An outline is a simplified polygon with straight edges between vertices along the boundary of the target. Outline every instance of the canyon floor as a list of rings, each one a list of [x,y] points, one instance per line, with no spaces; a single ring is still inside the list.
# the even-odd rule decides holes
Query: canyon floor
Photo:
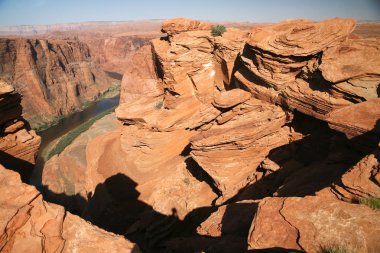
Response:
[[[380,251],[380,25],[376,23],[358,23],[353,19],[337,18],[316,22],[308,20],[290,20],[274,24],[228,23],[226,31],[220,36],[211,35],[212,24],[208,22],[179,18],[163,21],[146,21],[140,31],[133,31],[133,25],[121,23],[109,28],[106,24],[85,24],[81,29],[72,24],[66,32],[64,26],[49,30],[34,27],[0,40],[1,69],[0,74],[0,175],[0,252],[372,252]],[[45,116],[67,115],[87,101],[93,101],[113,85],[115,78],[121,75],[120,102],[115,112],[101,118],[72,141],[64,150],[47,161],[42,169],[39,190],[28,184],[42,138],[30,126],[46,120]]]

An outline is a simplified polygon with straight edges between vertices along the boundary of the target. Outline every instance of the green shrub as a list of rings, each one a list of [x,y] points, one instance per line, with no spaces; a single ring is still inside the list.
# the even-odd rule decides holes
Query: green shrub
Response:
[[[212,36],[216,37],[217,36],[222,36],[222,34],[226,31],[226,27],[222,25],[214,25],[216,26],[212,26],[212,30],[211,32]]]
[[[360,204],[366,205],[370,207],[371,208],[376,209],[380,209],[380,198],[374,197],[368,197],[366,198],[361,198],[359,201]]]
[[[155,109],[157,109],[158,110],[162,108],[163,104],[163,101],[159,101],[154,105]]]
[[[352,253],[354,252],[350,251],[344,247],[340,246],[329,246],[325,247],[322,247],[321,251],[319,252],[324,253]]]

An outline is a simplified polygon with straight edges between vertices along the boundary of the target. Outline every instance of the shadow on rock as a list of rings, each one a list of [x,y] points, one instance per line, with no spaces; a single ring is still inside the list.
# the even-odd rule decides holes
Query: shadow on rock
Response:
[[[27,161],[12,156],[5,152],[0,150],[0,164],[4,166],[6,168],[10,170],[12,170],[19,173],[21,177],[22,182],[27,183],[29,183],[30,177],[32,174],[35,165]]]

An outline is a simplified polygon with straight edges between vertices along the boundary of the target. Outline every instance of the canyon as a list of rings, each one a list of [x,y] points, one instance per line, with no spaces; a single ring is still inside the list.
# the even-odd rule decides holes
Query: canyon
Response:
[[[95,63],[84,64],[80,78],[88,78],[100,68],[117,73],[122,72],[120,103],[115,112],[97,121],[59,154],[47,161],[43,169],[41,194],[32,186],[24,184],[14,170],[27,177],[25,173],[32,169],[41,138],[29,127],[27,113],[33,106],[24,101],[28,98],[13,85],[14,76],[3,77],[0,86],[1,133],[0,148],[2,156],[0,172],[1,187],[6,197],[0,198],[2,209],[1,213],[0,252],[20,252],[27,246],[37,251],[124,252],[266,252],[327,252],[331,249],[343,248],[351,252],[377,252],[380,247],[380,210],[364,204],[366,200],[380,200],[380,37],[367,32],[352,19],[337,18],[316,22],[308,20],[290,20],[274,24],[240,28],[229,27],[222,36],[211,36],[212,23],[182,18],[163,21],[161,37],[151,34],[128,46],[127,60],[101,60],[103,52],[96,56]],[[84,59],[102,39],[85,44],[79,40],[59,39],[68,42],[83,44],[74,58]],[[31,39],[22,39],[20,43],[37,43]],[[111,44],[125,45],[125,38]],[[89,97],[102,92],[98,90],[88,93]],[[102,72],[99,78],[111,78]],[[2,69],[13,69],[4,63]],[[13,159],[19,163],[4,164]]]
[[[151,39],[158,36],[158,21],[146,22],[130,22],[111,25],[107,23],[71,24],[65,24],[48,27],[36,27],[31,30],[27,27],[2,28],[3,38],[0,38],[0,80],[11,84],[22,97],[23,117],[28,120],[33,129],[42,130],[53,124],[57,123],[60,119],[86,107],[90,103],[105,96],[115,96],[120,85],[121,74],[130,62],[131,54]],[[24,35],[23,37],[14,35]]]

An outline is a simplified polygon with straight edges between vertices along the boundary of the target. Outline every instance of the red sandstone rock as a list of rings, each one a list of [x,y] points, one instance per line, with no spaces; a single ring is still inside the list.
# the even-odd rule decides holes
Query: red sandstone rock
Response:
[[[214,179],[217,186],[223,195],[223,200],[226,200],[234,195],[241,189],[250,183],[255,182],[261,174],[256,172],[256,168],[267,155],[271,149],[289,143],[289,129],[281,127],[286,123],[286,114],[278,107],[258,100],[252,99],[242,104],[240,110],[227,121],[220,121],[220,124],[214,125],[209,129],[200,133],[191,140],[191,154],[195,161]]]
[[[341,179],[332,186],[333,191],[338,197],[348,201],[356,201],[362,198],[372,197],[376,197],[380,196],[380,190],[379,186],[380,178],[380,167],[379,163],[380,155],[379,148],[371,154],[365,157],[349,170],[342,175]]]
[[[162,32],[166,33],[170,35],[171,35],[183,32],[195,30],[210,30],[212,25],[206,22],[205,22],[194,20],[183,18],[176,18],[174,19],[166,20],[162,25]]]
[[[283,56],[306,56],[315,54],[322,51],[324,49],[336,45],[347,37],[355,28],[355,21],[351,19],[335,18],[318,22],[314,22],[306,20],[290,20],[254,31],[250,41],[248,43],[253,46],[272,53]]]
[[[349,19],[330,19],[319,23],[300,20],[295,20],[256,29],[252,34],[251,40],[246,44],[245,49],[240,58],[242,65],[235,74],[238,86],[248,90],[257,98],[286,107],[329,122],[333,121],[330,116],[341,110],[345,111],[345,107],[350,108],[352,104],[374,99],[378,97],[376,88],[380,78],[378,71],[379,40],[373,39],[348,38],[354,27],[354,22]],[[345,133],[354,128],[348,125],[339,124],[339,120],[335,123],[330,124],[333,128]],[[371,113],[371,109],[363,105],[363,115]],[[375,122],[380,116],[374,116]]]
[[[345,133],[348,138],[357,137],[369,132],[373,132],[380,133],[380,98],[376,98],[357,104],[345,107],[341,109],[334,111],[327,120],[331,128],[339,131]]]
[[[14,91],[12,86],[2,81],[0,84],[0,112],[1,116],[0,121],[0,152],[4,152],[5,154],[0,153],[0,162],[7,166],[7,167],[20,165],[21,161],[17,161],[18,158],[30,164],[30,165],[34,164],[37,152],[41,142],[41,138],[36,134],[34,130],[26,130],[24,123],[21,119],[21,102],[20,95]],[[6,154],[15,158],[7,158]],[[24,168],[23,169],[29,170],[33,168]]]
[[[154,62],[152,58],[152,50],[150,45],[146,45],[137,51],[133,56],[131,64],[128,65],[124,73],[123,78],[121,85],[121,94],[120,103],[129,103],[134,101],[142,97],[157,97],[163,94],[162,86],[159,83],[159,81],[155,72]]]
[[[303,250],[307,252],[320,252],[322,248],[335,247],[339,247],[358,252],[375,252],[379,247],[379,212],[366,206],[351,204],[335,200],[326,200],[321,197],[310,197],[301,198],[296,197],[288,198],[266,198],[260,202],[256,215],[253,221],[248,239],[249,249],[268,249],[276,247],[291,250]]]
[[[0,39],[0,63],[1,67],[4,71],[0,74],[0,78],[12,85],[23,97],[22,101],[23,115],[33,127],[52,121],[56,117],[66,115],[78,109],[86,102],[95,100],[99,95],[107,90],[110,86],[114,84],[114,80],[110,78],[102,71],[93,65],[88,48],[85,44],[76,40],[64,40],[20,39]]]
[[[359,155],[341,135],[330,130],[326,123],[307,117],[301,113],[327,121],[330,125],[342,123],[339,131],[356,136],[366,134],[377,119],[376,108],[371,113],[369,97],[375,97],[376,67],[365,67],[346,72],[350,55],[356,53],[344,51],[344,47],[359,50],[358,55],[365,55],[376,51],[372,42],[366,47],[363,43],[351,42],[347,38],[354,26],[353,20],[335,19],[322,22],[296,21],[261,28],[251,35],[237,30],[229,30],[221,37],[215,38],[196,21],[170,21],[162,28],[170,35],[164,40],[154,39],[151,44],[151,54],[148,46],[141,49],[132,60],[137,64],[126,71],[122,86],[122,101],[115,114],[125,124],[122,128],[100,135],[85,144],[86,154],[81,156],[83,164],[77,168],[64,158],[80,147],[73,145],[47,164],[45,183],[56,176],[61,169],[68,179],[49,184],[55,194],[79,193],[90,201],[83,211],[84,216],[103,227],[118,227],[120,233],[143,234],[148,241],[154,244],[167,237],[174,220],[192,221],[199,213],[195,210],[210,206],[217,196],[211,189],[214,182],[222,195],[217,204],[229,199],[228,204],[221,206],[198,227],[197,232],[202,235],[213,236],[212,240],[227,243],[226,235],[243,244],[236,248],[245,250],[247,241],[244,234],[255,213],[248,241],[250,249],[264,249],[281,248],[317,252],[320,246],[341,246],[369,253],[377,248],[379,225],[377,221],[378,212],[363,206],[338,201],[332,191],[348,200],[377,194],[378,187],[368,181],[370,173],[377,178],[377,164],[373,156],[364,159],[354,168],[346,172]],[[167,248],[178,249],[207,250],[199,246],[207,239],[202,237],[198,242],[196,238],[180,238],[178,245]],[[330,70],[321,60],[326,52],[326,63],[330,60],[340,77],[332,82]],[[361,114],[358,121],[346,115],[357,107]],[[307,196],[302,198],[261,198],[275,196]],[[195,172],[209,176],[206,184]],[[333,63],[333,55],[342,55],[342,60]],[[150,219],[148,213],[152,212],[161,219]],[[354,67],[360,64],[360,60],[351,62]],[[350,121],[344,121],[340,115],[345,115]],[[253,41],[244,44],[250,35]],[[302,112],[292,114],[287,109]],[[342,174],[342,184],[337,187]],[[259,201],[259,208],[256,214],[256,205]]]
[[[139,252],[138,247],[121,236],[107,232],[92,225],[86,222],[80,218],[65,211],[63,207],[43,201],[41,194],[33,187],[22,183],[17,173],[8,170],[0,165],[0,190],[2,193],[0,200],[0,248],[1,252],[102,252],[106,251],[119,252]]]
[[[235,106],[241,103],[246,101],[251,97],[250,93],[240,89],[234,89],[225,92],[217,93],[217,94],[214,98],[213,105],[220,108],[230,108]]]

